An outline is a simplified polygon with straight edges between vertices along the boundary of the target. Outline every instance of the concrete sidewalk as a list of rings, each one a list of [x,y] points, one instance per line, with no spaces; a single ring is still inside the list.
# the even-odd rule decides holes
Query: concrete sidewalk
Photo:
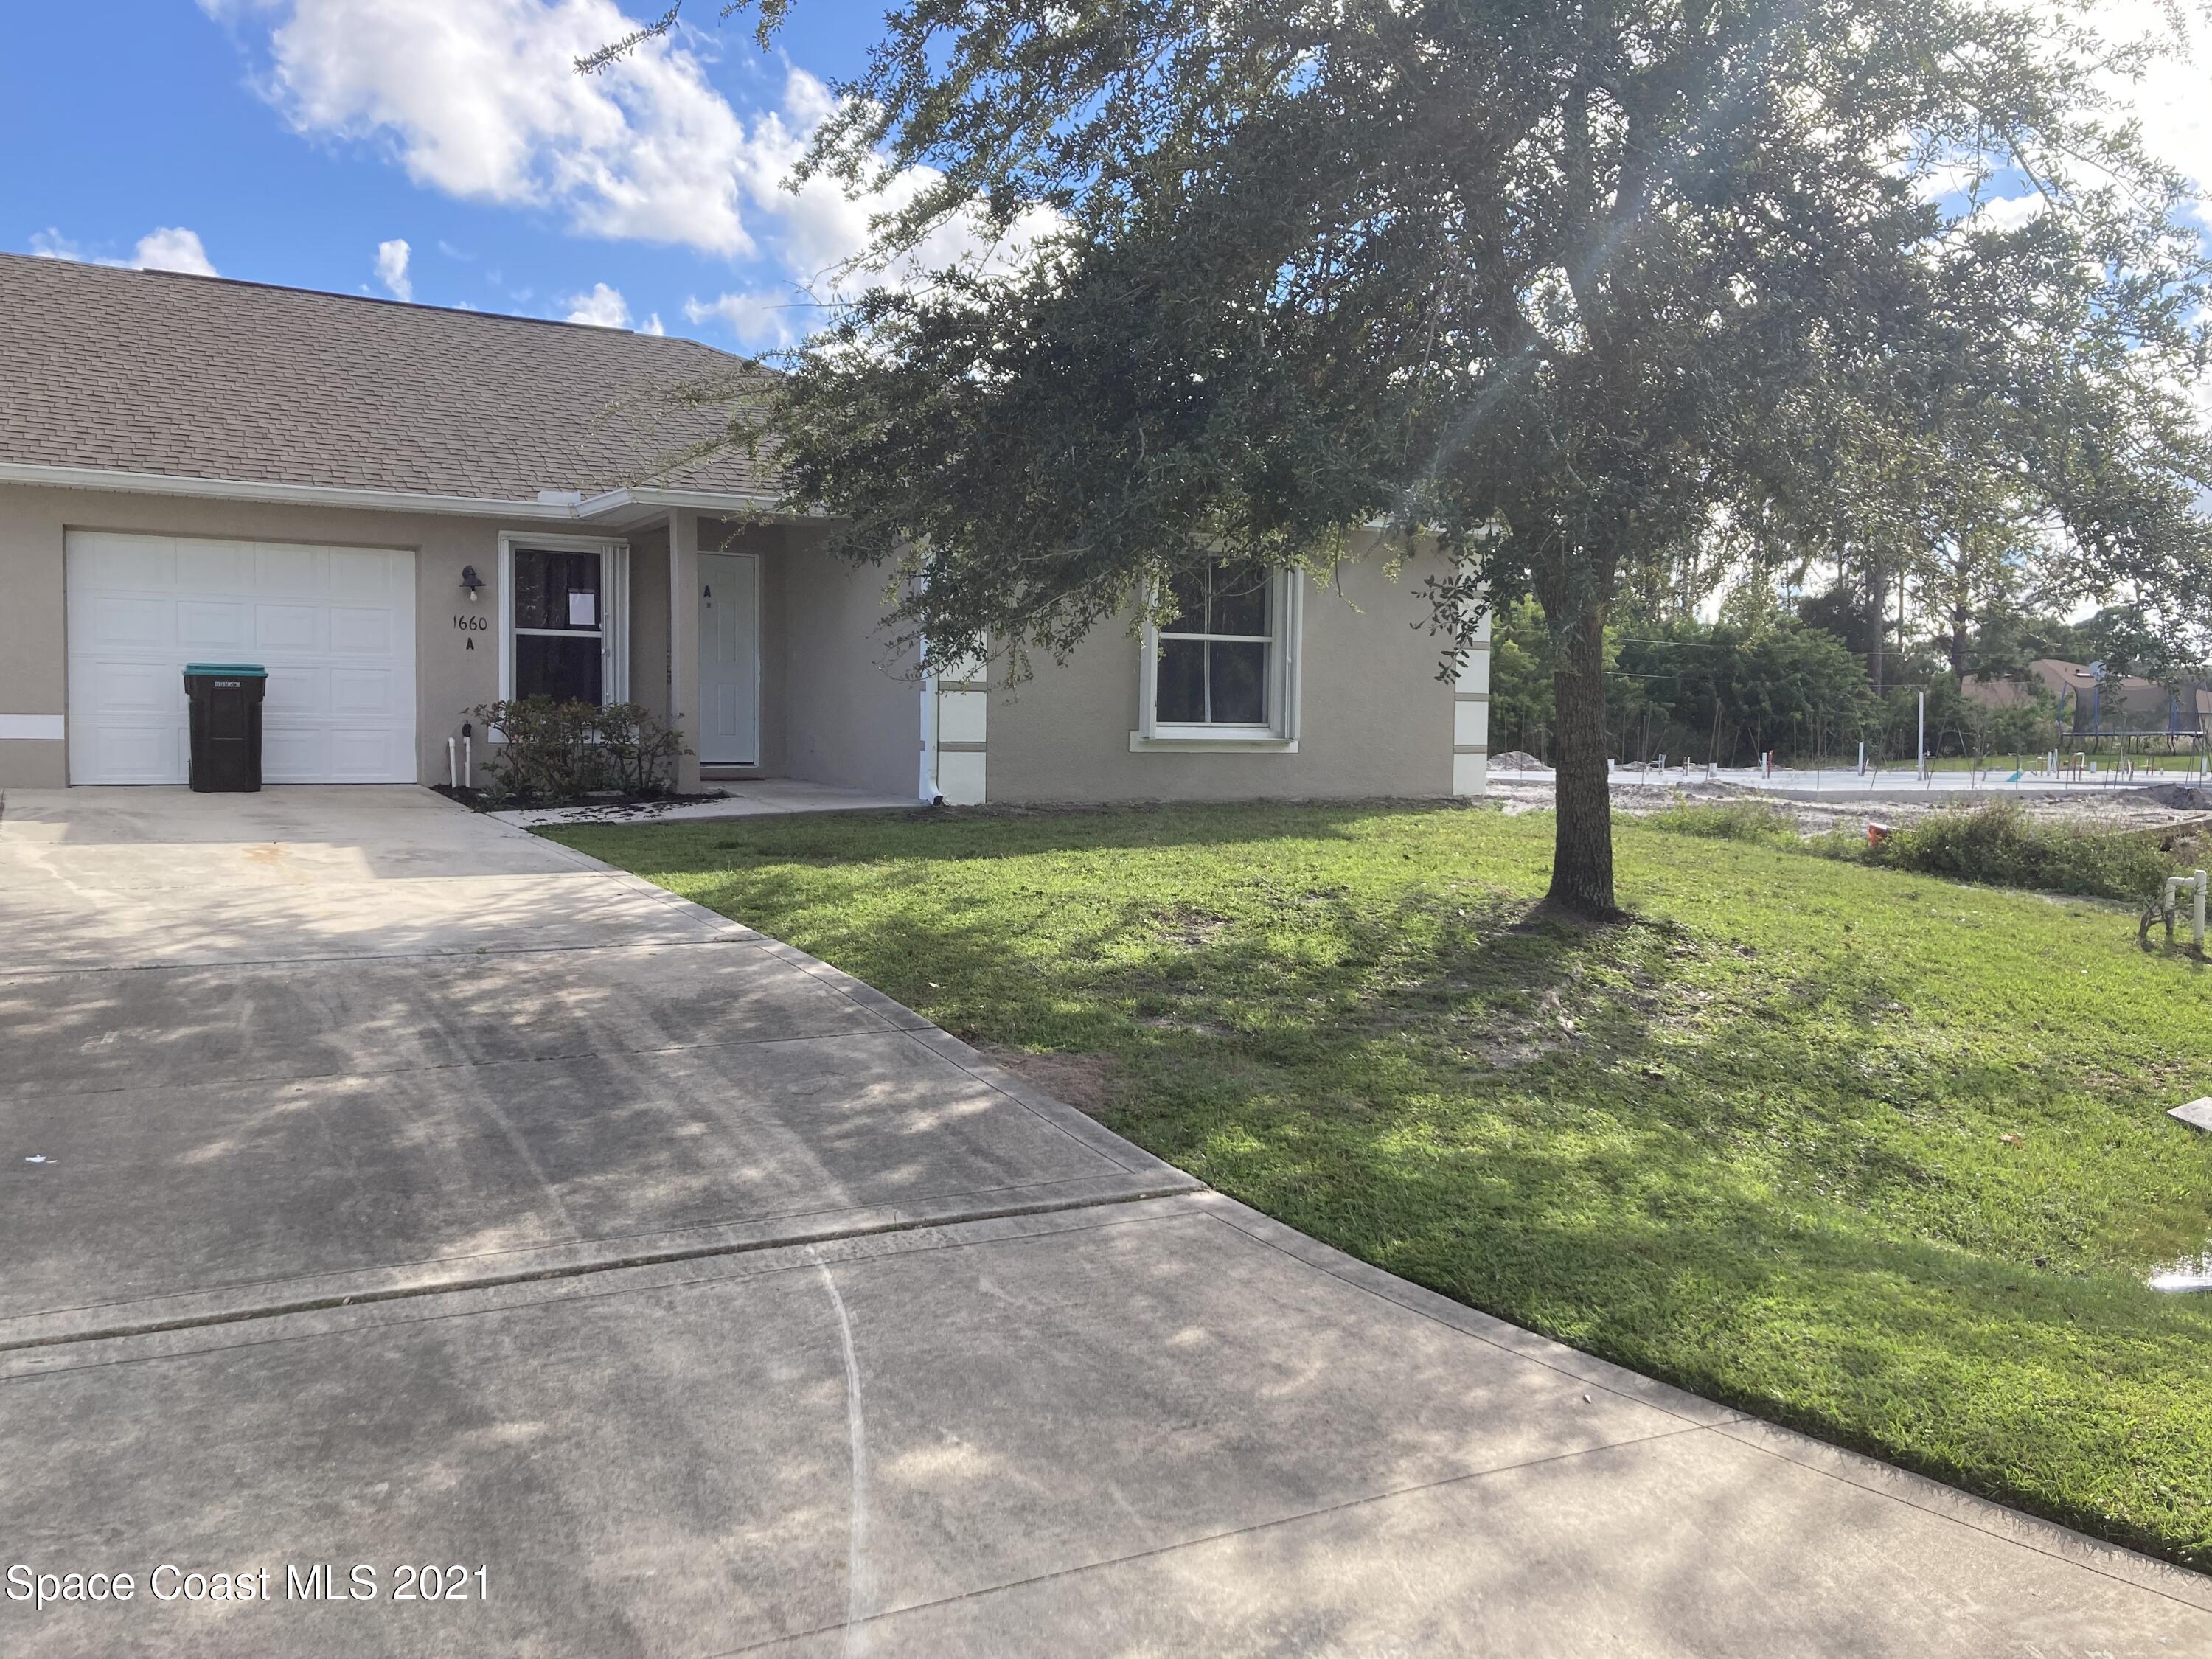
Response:
[[[1348,1259],[1205,1190],[836,970],[559,848],[410,790],[282,790],[248,799],[131,790],[8,796],[0,830],[0,1569],[135,1574],[131,1602],[0,1603],[0,1650],[35,1654],[838,1653],[2161,1654],[2212,1652],[2212,1583],[1769,1427],[1489,1319]],[[273,1603],[155,1599],[161,1565],[204,1573],[270,1571]],[[433,1562],[468,1598],[399,1598]]]

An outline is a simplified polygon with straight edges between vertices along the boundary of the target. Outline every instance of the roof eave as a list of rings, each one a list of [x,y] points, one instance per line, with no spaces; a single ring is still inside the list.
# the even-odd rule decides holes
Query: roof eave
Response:
[[[796,509],[780,496],[755,493],[646,486],[627,486],[578,500],[574,511],[580,520],[613,528],[636,528],[660,521],[670,511],[693,510],[719,517],[797,520],[822,516],[819,509]]]
[[[791,514],[776,498],[736,491],[623,489],[587,497],[573,491],[544,490],[530,499],[464,495],[362,487],[191,477],[118,469],[0,461],[0,483],[382,512],[405,512],[494,519],[593,523],[615,527],[650,522],[671,508],[690,508],[726,515]]]

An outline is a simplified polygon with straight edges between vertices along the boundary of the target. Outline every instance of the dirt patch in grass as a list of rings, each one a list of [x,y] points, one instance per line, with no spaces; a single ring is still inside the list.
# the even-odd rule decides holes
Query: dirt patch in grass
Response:
[[[1209,1022],[1167,1014],[1140,1016],[1135,1024],[1146,1030],[1162,1032],[1186,1033],[1209,1037],[1222,1037],[1229,1035],[1227,1028]]]
[[[1229,918],[1188,906],[1174,906],[1160,917],[1161,927],[1168,938],[1188,949],[1196,950],[1206,946],[1231,924]]]
[[[1102,1054],[1037,1053],[1000,1045],[977,1045],[987,1059],[1030,1086],[1093,1118],[1103,1117],[1115,1104],[1118,1066],[1114,1056]]]

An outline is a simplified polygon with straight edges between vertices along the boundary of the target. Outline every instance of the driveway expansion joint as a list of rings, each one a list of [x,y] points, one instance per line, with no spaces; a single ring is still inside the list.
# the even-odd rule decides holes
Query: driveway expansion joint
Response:
[[[787,1233],[737,1242],[640,1252],[582,1262],[379,1289],[343,1295],[303,1297],[203,1315],[141,1321],[50,1335],[14,1339],[0,1337],[0,1353],[20,1352],[284,1317],[292,1315],[562,1279],[678,1262],[743,1255],[799,1246],[833,1243],[842,1240],[938,1230],[963,1223],[1078,1212],[1203,1192],[1203,1184],[1191,1178],[1183,1184],[1168,1183],[1106,1195],[974,1208],[942,1215]]]

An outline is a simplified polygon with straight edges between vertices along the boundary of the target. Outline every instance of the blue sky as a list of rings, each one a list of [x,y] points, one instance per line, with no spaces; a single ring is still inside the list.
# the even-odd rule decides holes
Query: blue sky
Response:
[[[707,25],[609,76],[582,82],[565,68],[575,46],[621,33],[625,13],[609,0],[110,0],[109,4],[11,7],[9,48],[0,72],[0,153],[12,159],[0,189],[0,248],[194,268],[199,258],[223,276],[494,310],[662,326],[726,345],[771,346],[805,325],[787,313],[796,284],[854,248],[865,214],[826,190],[798,202],[775,188],[820,106],[819,82],[859,69],[881,4],[802,0],[776,53],[759,52],[743,19],[716,27],[714,3],[699,9]]]
[[[824,184],[796,198],[779,187],[826,104],[823,84],[860,69],[884,0],[799,0],[774,53],[758,52],[744,18],[717,24],[718,0],[691,0],[697,22],[602,77],[578,78],[571,60],[663,9],[656,0],[105,0],[11,7],[9,50],[0,63],[0,248],[216,271],[228,276],[683,332],[728,348],[769,349],[806,333],[819,275],[862,246],[867,210]],[[2154,145],[2200,179],[2212,179],[2212,105],[2201,65],[2166,69],[2141,100]],[[916,258],[922,269],[980,249],[953,226]],[[2100,16],[2149,26],[2158,0],[2101,0]]]

